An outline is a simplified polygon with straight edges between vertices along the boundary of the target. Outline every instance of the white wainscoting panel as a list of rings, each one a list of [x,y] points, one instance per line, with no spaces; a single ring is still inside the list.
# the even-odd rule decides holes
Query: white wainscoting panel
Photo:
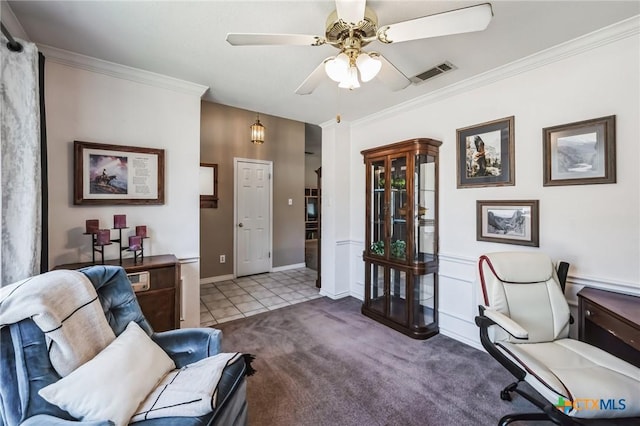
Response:
[[[364,241],[350,240],[350,257],[352,260],[352,276],[351,280],[352,284],[350,290],[350,295],[361,300],[364,300],[364,286],[365,274],[363,257]]]
[[[339,240],[332,246],[333,250],[333,265],[325,265],[323,261],[322,270],[323,284],[319,294],[326,296],[332,299],[339,299],[350,295],[351,281],[351,275],[350,240]],[[334,283],[326,282],[331,276]]]
[[[477,271],[477,258],[448,254],[439,254],[439,294],[438,301],[439,327],[442,334],[482,350],[479,338],[478,329],[475,323],[475,317],[478,313],[478,305],[483,302]],[[585,286],[635,295],[640,295],[640,285],[596,278],[568,276],[565,294],[573,316],[576,321],[571,326],[570,337],[577,338],[578,333],[577,292]],[[352,274],[350,295],[364,301],[364,263],[362,259],[363,241],[348,241],[351,249]]]
[[[439,280],[438,285],[439,295],[438,299],[439,327],[441,333],[475,347],[480,348],[478,332],[474,319],[477,313],[478,295],[475,267],[476,259],[447,254],[439,254]]]

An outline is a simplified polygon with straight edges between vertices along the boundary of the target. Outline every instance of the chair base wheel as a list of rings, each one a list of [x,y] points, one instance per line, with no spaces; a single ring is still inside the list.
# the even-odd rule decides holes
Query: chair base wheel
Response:
[[[511,401],[512,399],[510,392],[515,391],[518,385],[518,382],[514,382],[504,388],[500,393],[500,398],[505,401]]]

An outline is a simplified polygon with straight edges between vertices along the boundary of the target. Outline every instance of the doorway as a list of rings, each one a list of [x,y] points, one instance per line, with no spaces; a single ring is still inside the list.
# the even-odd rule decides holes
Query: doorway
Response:
[[[272,246],[272,162],[249,159],[234,158],[234,224],[235,228],[234,237],[234,275],[237,277],[262,273],[271,271],[272,262],[271,256]]]

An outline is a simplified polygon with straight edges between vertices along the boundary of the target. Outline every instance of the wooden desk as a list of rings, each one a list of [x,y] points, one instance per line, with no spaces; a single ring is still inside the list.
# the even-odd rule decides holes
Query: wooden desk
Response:
[[[156,332],[180,328],[180,294],[179,290],[180,274],[180,264],[174,255],[145,256],[143,261],[139,261],[135,265],[132,258],[123,259],[122,265],[120,265],[118,259],[105,261],[105,265],[111,265],[122,266],[128,274],[149,271],[150,285],[149,290],[137,292],[136,296],[144,315]],[[59,265],[53,269],[78,269],[94,265],[90,262]]]
[[[579,305],[579,340],[596,346],[640,368],[640,297],[633,296],[586,287],[577,293]]]

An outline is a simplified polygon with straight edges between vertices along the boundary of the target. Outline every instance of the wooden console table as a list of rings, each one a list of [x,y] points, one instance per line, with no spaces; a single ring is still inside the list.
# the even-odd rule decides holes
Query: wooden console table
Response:
[[[161,255],[157,256],[145,256],[142,261],[138,260],[135,265],[132,258],[123,259],[122,266],[118,260],[105,260],[105,265],[121,266],[126,270],[127,274],[133,274],[147,271],[149,275],[149,289],[136,292],[138,302],[146,318],[156,332],[180,328],[180,293],[179,289],[180,277],[180,265],[175,255]],[[80,269],[94,264],[90,262],[59,265],[53,269]]]
[[[640,297],[623,294],[585,287],[577,293],[579,305],[579,340],[596,346],[640,368]]]

